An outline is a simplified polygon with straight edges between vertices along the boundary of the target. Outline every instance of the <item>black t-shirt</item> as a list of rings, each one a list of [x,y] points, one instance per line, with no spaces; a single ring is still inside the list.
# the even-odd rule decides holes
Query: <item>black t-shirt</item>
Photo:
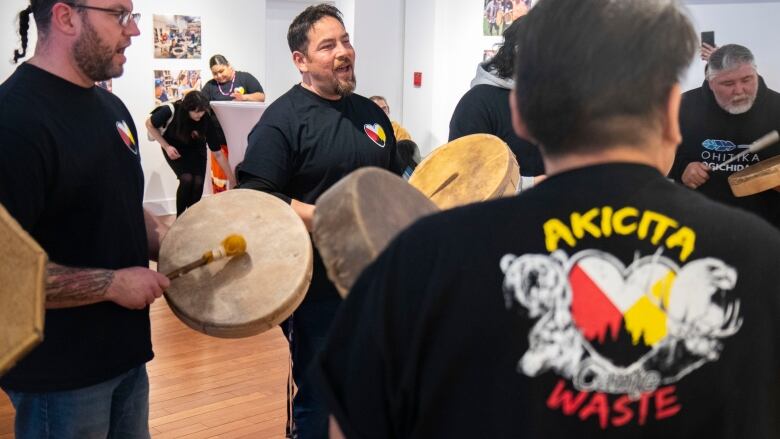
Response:
[[[265,92],[257,79],[249,73],[240,71],[236,71],[234,80],[219,85],[214,79],[207,81],[202,90],[210,101],[229,101],[234,99],[230,95],[235,91],[241,89],[244,94],[250,94],[258,92]]]
[[[515,133],[512,126],[509,99],[510,90],[485,84],[480,84],[471,88],[461,99],[454,110],[450,123],[449,140],[451,141],[469,134],[484,133],[494,135],[505,141],[515,155],[520,167],[521,176],[537,176],[545,173],[544,166],[538,147],[524,139],[519,138]]]
[[[277,195],[286,200],[294,199],[314,205],[320,195],[343,177],[360,167],[373,166],[389,169],[398,174],[402,173],[394,159],[396,146],[391,124],[385,113],[372,101],[355,94],[333,101],[322,98],[297,84],[268,107],[257,124],[249,134],[247,150],[239,172],[239,184],[245,186],[250,179],[261,184],[251,186]],[[337,297],[336,289],[328,280],[319,254],[315,251],[314,272],[307,299],[329,296]]]
[[[759,218],[712,201],[666,180],[656,169],[636,164],[607,164],[560,173],[519,196],[464,207],[422,219],[400,235],[361,276],[340,309],[315,370],[331,410],[348,437],[461,438],[772,438],[780,436],[780,327],[780,233]]]
[[[171,120],[170,124],[166,126],[163,137],[170,145],[175,147],[182,156],[192,154],[202,155],[205,156],[205,150],[204,146],[208,145],[209,149],[213,151],[219,151],[221,144],[217,130],[210,113],[206,112],[199,123],[195,123],[188,119],[191,125],[189,134],[186,140],[176,135],[179,129],[179,122],[175,115]],[[166,124],[171,117],[172,112],[168,105],[163,104],[152,111],[150,118],[153,126],[159,128]],[[173,104],[175,112],[182,111],[179,100]]]
[[[66,266],[114,269],[148,265],[148,250],[142,207],[144,182],[135,127],[127,109],[116,96],[98,87],[82,88],[29,64],[22,64],[0,88],[0,202],[47,253],[50,261]],[[129,310],[108,301],[96,304],[72,308],[46,310],[44,341],[0,380],[2,387],[22,391],[53,391],[84,387],[109,379],[150,360],[152,355],[148,310]]]
[[[680,113],[680,122],[683,140],[678,149],[670,177],[680,182],[684,171],[690,162],[703,162],[711,168],[709,180],[695,190],[719,201],[746,209],[762,216],[780,228],[780,192],[770,190],[747,197],[735,197],[732,192],[728,183],[728,176],[760,161],[780,154],[780,144],[776,144],[756,153],[751,153],[739,160],[717,170],[713,168],[741,152],[757,139],[773,130],[780,130],[780,93],[768,89],[763,79],[759,79],[759,87],[757,97],[753,106],[748,112],[738,115],[729,114],[718,105],[707,81],[701,87],[687,92],[683,94]]]

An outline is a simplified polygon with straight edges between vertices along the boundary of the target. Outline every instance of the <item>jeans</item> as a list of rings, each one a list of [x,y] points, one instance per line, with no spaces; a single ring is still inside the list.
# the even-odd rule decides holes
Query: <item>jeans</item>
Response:
[[[149,397],[149,386],[146,366],[142,365],[107,381],[87,387],[72,390],[40,393],[17,392],[5,389],[16,411],[15,424],[15,434],[17,439],[77,438],[78,439],[109,438],[146,439],[150,437],[148,423]]]
[[[331,297],[314,300],[304,301],[289,319],[281,324],[283,331],[289,342],[293,365],[292,370],[293,378],[298,389],[293,400],[293,418],[294,422],[293,437],[297,439],[328,439],[328,410],[309,373],[309,369],[318,353],[324,346],[327,334],[341,301],[340,297]]]

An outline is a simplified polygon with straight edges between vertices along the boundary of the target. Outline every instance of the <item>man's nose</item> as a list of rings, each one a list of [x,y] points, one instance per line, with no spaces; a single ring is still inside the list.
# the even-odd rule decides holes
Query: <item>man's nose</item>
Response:
[[[136,21],[136,20],[131,18],[128,23],[127,26],[124,27],[125,33],[132,37],[139,36],[141,32]]]

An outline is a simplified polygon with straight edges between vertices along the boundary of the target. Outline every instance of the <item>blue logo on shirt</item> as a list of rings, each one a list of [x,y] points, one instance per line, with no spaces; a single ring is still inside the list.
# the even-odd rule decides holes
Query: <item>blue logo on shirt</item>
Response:
[[[724,140],[720,140],[708,139],[701,143],[703,147],[711,151],[722,152],[729,152],[739,148],[745,149],[750,147],[750,145],[737,145],[730,141]]]

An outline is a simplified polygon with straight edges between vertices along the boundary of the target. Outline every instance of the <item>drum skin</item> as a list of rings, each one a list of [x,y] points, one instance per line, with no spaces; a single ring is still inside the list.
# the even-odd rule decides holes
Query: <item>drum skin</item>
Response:
[[[775,188],[780,187],[780,155],[762,161],[748,167],[729,176],[728,181],[732,191],[736,197],[742,197],[752,195]]]
[[[444,209],[500,197],[514,195],[520,180],[520,168],[513,153],[503,141],[495,136],[487,134],[472,134],[452,141],[437,148],[419,164],[408,182],[433,200],[439,208]]]
[[[321,195],[317,201],[314,217],[313,239],[323,259],[329,278],[336,286],[342,297],[346,297],[349,290],[365,267],[370,264],[396,235],[419,218],[439,211],[434,203],[400,177],[380,168],[364,167],[351,173]]]
[[[312,276],[313,253],[309,235],[302,221],[287,203],[271,195],[254,190],[236,189],[202,199],[178,218],[164,238],[161,246],[158,272],[168,273],[201,257],[203,253],[218,246],[225,237],[231,234],[243,235],[247,244],[246,253],[236,257],[217,260],[173,280],[165,293],[166,300],[176,316],[191,328],[209,335],[226,338],[248,337],[277,326],[293,312],[304,298]]]

